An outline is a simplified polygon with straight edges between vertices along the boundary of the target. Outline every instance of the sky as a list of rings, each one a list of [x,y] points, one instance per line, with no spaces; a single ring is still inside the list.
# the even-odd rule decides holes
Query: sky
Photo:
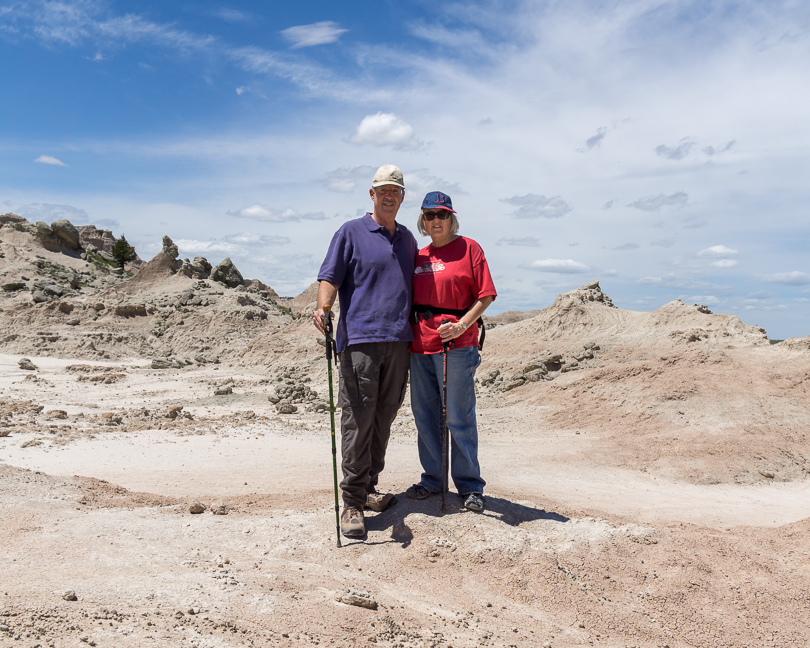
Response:
[[[245,277],[260,279],[282,295],[295,296],[314,281],[332,236],[341,224],[372,209],[368,191],[376,167],[391,162],[403,170],[407,190],[398,218],[426,245],[414,226],[424,193],[439,190],[451,195],[464,234],[483,245],[499,294],[488,313],[549,307],[557,295],[596,280],[619,308],[650,312],[673,300],[702,304],[766,329],[771,340],[810,335],[810,6],[803,0],[558,0],[289,2],[229,1],[0,0],[0,213],[14,212],[33,222],[66,218],[76,225],[92,224],[126,237],[146,261],[160,250],[163,235],[171,236],[183,257],[205,256],[213,265],[229,256]]]

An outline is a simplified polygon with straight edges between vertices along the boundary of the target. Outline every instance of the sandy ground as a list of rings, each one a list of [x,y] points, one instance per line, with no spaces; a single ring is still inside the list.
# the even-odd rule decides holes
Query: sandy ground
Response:
[[[617,309],[595,281],[563,295],[541,310],[492,317],[478,377],[480,460],[487,484],[485,513],[466,512],[452,493],[443,515],[439,496],[416,502],[402,494],[419,476],[415,431],[407,399],[394,426],[381,487],[400,496],[392,509],[366,517],[367,538],[337,545],[328,415],[317,402],[327,393],[322,343],[310,323],[315,287],[287,300],[259,281],[229,287],[203,273],[185,272],[170,244],[137,272],[117,272],[18,219],[0,229],[0,647],[113,647],[372,646],[391,648],[541,647],[676,648],[794,648],[810,645],[810,337],[771,345],[764,330],[677,300],[648,313]],[[281,414],[272,402],[282,393],[301,396],[297,413]]]
[[[400,497],[388,512],[367,515],[368,538],[336,544],[328,414],[306,411],[280,416],[269,401],[265,372],[219,365],[152,371],[141,359],[91,364],[124,376],[111,384],[79,382],[74,360],[31,356],[39,371],[20,370],[17,355],[0,355],[0,393],[7,409],[8,435],[0,439],[0,559],[5,568],[0,587],[0,646],[251,646],[296,645],[461,646],[805,646],[810,640],[810,541],[810,487],[806,479],[740,478],[704,484],[642,459],[627,460],[612,428],[575,424],[584,416],[559,394],[563,379],[571,381],[564,393],[576,393],[598,369],[502,393],[480,391],[481,466],[487,481],[487,510],[481,515],[463,510],[454,494],[442,516],[439,496],[417,503],[402,494],[419,477],[416,438],[407,403],[395,425],[382,484]],[[337,600],[353,587],[376,600],[376,611]],[[227,378],[239,385],[230,396],[213,396],[213,387]],[[188,504],[196,500],[209,507],[203,514],[191,515]],[[167,418],[166,411],[180,404],[188,417]],[[212,506],[222,504],[228,514],[212,515]],[[27,402],[44,406],[37,412],[24,409]],[[323,391],[325,374],[315,384]]]

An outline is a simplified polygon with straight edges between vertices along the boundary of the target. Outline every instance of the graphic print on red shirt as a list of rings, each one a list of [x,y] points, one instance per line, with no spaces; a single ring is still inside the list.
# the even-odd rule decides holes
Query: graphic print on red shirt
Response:
[[[426,319],[420,313],[412,324],[414,332],[414,340],[410,350],[415,353],[436,353],[442,351],[441,339],[437,331],[444,317],[455,323],[461,317],[441,314],[441,307],[453,310],[466,310],[479,299],[489,296],[495,298],[497,294],[484,253],[479,244],[473,240],[465,237],[459,237],[439,248],[429,245],[417,253],[413,278],[413,304],[435,307],[435,315]],[[454,340],[456,347],[474,346],[478,344],[478,324],[472,323],[463,334]]]

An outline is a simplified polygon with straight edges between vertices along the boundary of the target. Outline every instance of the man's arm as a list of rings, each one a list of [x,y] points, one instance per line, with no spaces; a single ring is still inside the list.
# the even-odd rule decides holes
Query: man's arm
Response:
[[[319,284],[317,299],[317,309],[313,316],[313,322],[316,328],[324,335],[324,306],[332,306],[336,299],[338,291],[338,286],[328,281],[322,280]]]

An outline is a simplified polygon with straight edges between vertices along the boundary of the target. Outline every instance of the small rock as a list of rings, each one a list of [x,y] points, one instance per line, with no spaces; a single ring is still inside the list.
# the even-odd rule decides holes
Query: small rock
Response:
[[[66,601],[75,601],[77,600],[77,596],[74,590],[67,590],[62,594],[62,598]]]
[[[346,604],[362,607],[369,609],[376,610],[378,605],[373,596],[367,592],[354,588],[350,588],[344,593],[336,598],[337,600]]]
[[[189,507],[189,512],[192,514],[199,514],[203,513],[206,509],[205,505],[197,501],[193,501]]]
[[[289,403],[281,402],[276,405],[276,409],[278,413],[283,414],[289,414],[296,413],[298,409],[296,405]]]
[[[233,384],[227,384],[219,387],[215,390],[214,395],[217,396],[229,395],[233,393]]]
[[[214,515],[227,515],[228,511],[227,506],[221,502],[217,502],[211,505],[211,510]]]
[[[24,370],[30,370],[32,371],[37,370],[37,366],[33,364],[31,360],[27,358],[21,358],[18,362],[19,367]]]
[[[761,470],[761,468],[758,472],[764,477],[768,479],[773,479],[776,475],[772,472],[767,470]]]

